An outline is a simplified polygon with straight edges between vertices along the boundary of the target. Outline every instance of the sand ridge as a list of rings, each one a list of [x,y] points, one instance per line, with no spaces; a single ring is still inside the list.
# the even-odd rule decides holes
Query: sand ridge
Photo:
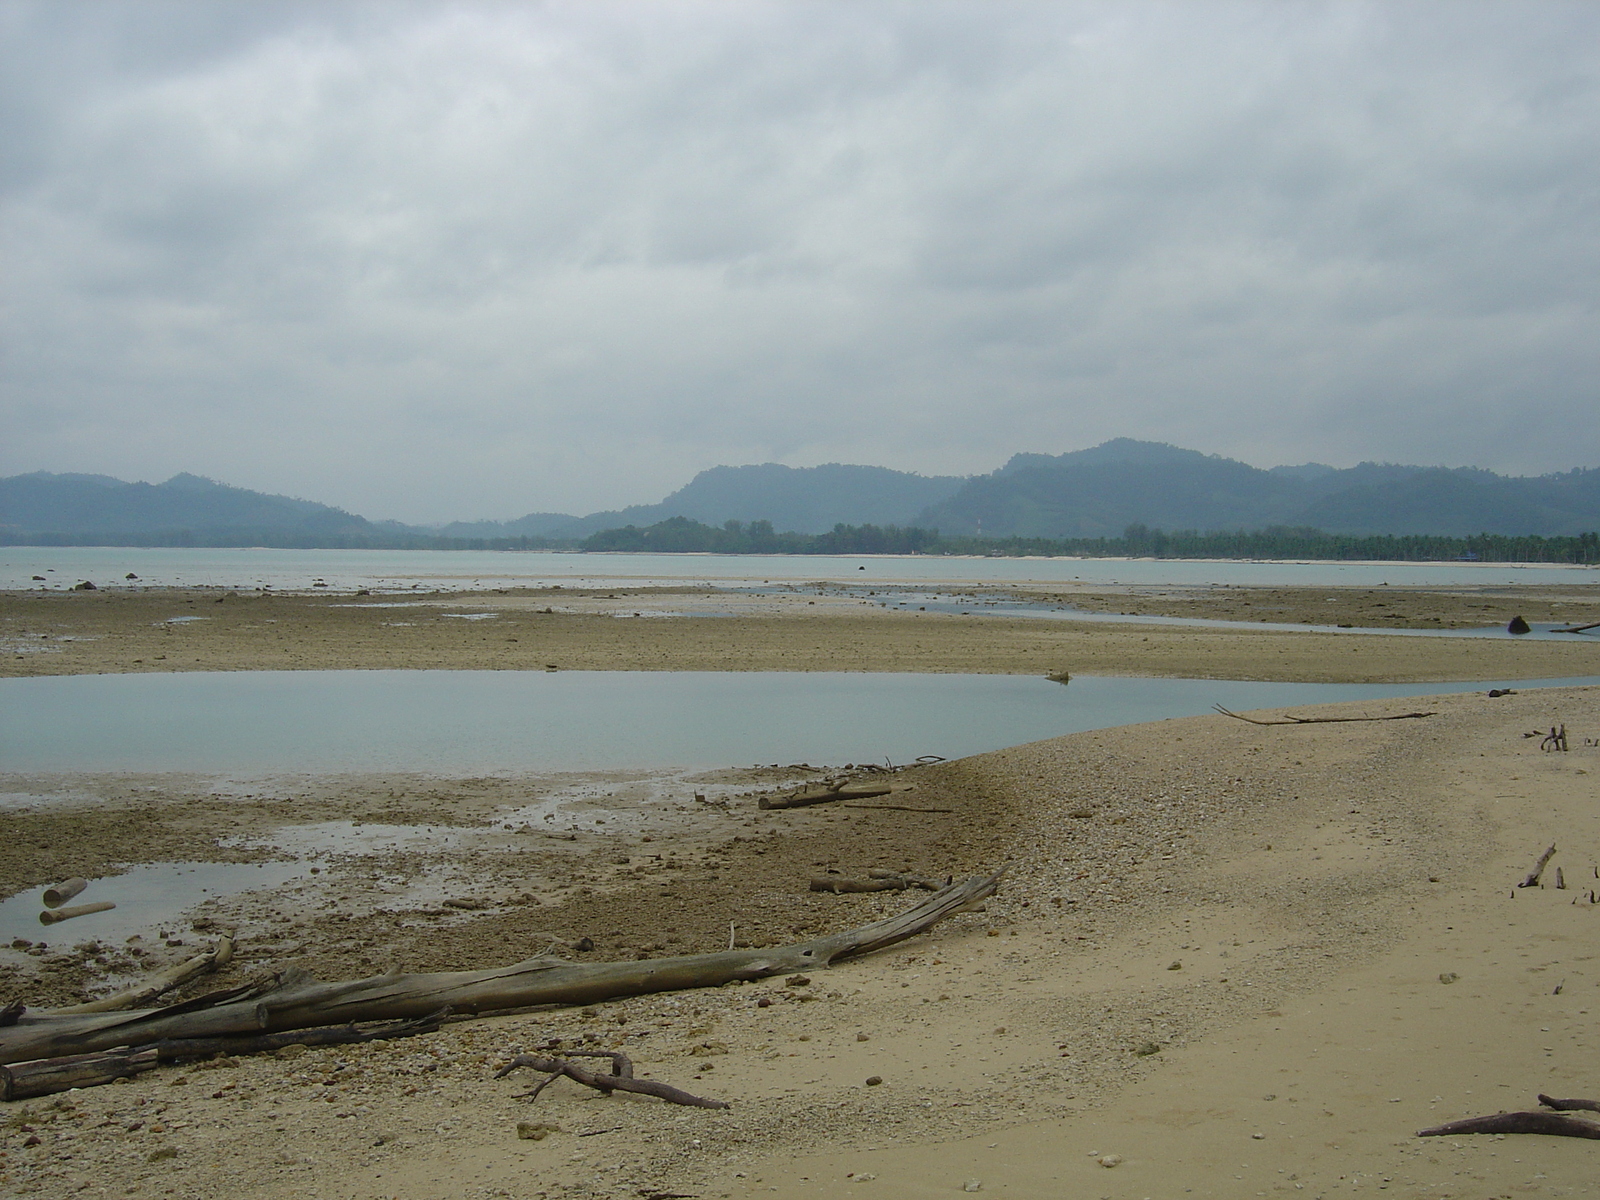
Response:
[[[1049,674],[1054,672],[1329,682],[1558,678],[1600,674],[1600,639],[1576,635],[1570,642],[1385,636],[1330,632],[1155,626],[984,615],[978,594],[969,613],[919,612],[909,603],[886,608],[879,595],[827,586],[775,595],[729,595],[718,590],[537,589],[374,597],[162,590],[0,593],[0,677],[138,671],[362,669],[880,671]],[[1415,593],[1406,600],[1412,615],[1463,613],[1461,595]],[[1366,591],[1352,588],[1320,617],[1368,621]],[[1202,616],[1212,611],[1198,593],[1193,600],[1148,602]],[[1597,603],[1565,603],[1563,620],[1596,619]],[[1244,589],[1228,589],[1229,603],[1244,602]],[[1118,596],[1104,602],[1138,607]]]

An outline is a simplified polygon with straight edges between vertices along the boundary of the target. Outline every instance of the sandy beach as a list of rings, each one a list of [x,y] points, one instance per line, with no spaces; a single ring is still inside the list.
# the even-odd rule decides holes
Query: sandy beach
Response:
[[[0,1184],[18,1194],[419,1197],[1082,1195],[1112,1197],[1352,1196],[1373,1189],[1409,1197],[1583,1196],[1593,1190],[1590,1142],[1540,1137],[1415,1139],[1415,1130],[1453,1118],[1535,1105],[1535,1094],[1600,1097],[1592,1018],[1600,1005],[1600,697],[1587,688],[1340,705],[1321,715],[1378,716],[1425,709],[1424,719],[1264,727],[1215,715],[1073,735],[902,772],[905,805],[759,810],[756,798],[824,776],[822,769],[467,779],[377,776],[285,780],[239,792],[198,776],[3,778],[0,791],[47,800],[7,808],[0,871],[11,893],[67,873],[103,874],[129,858],[253,862],[295,853],[301,828],[452,829],[454,841],[323,855],[316,884],[205,902],[161,943],[100,944],[85,929],[0,953],[0,993],[38,1005],[65,1003],[187,954],[222,927],[239,930],[240,955],[195,992],[299,965],[324,978],[497,964],[549,950],[593,962],[723,949],[778,944],[860,924],[915,903],[901,894],[826,895],[808,889],[813,874],[887,868],[957,878],[1008,866],[997,897],[911,942],[809,976],[467,1021],[415,1039],[159,1069],[130,1082],[6,1106]],[[853,669],[1160,674],[1311,680],[1569,677],[1600,672],[1593,644],[1105,625],[884,610],[853,594],[802,594],[738,608],[725,595],[431,596],[408,608],[355,608],[358,598],[94,593],[3,598],[6,642],[37,644],[4,659],[6,673],[357,666]],[[732,1103],[711,1112],[554,1084],[530,1104],[531,1077],[491,1078],[511,1054],[548,1042],[627,1051],[642,1073]],[[1579,620],[1573,598],[1510,596],[1530,620]],[[1482,598],[1411,596],[1406,619],[1445,618]],[[560,804],[557,829],[505,820],[534,803]],[[1515,888],[1549,844],[1559,847],[1539,887]],[[1569,750],[1542,750],[1537,731],[1566,725]],[[722,615],[631,617],[700,604]],[[1352,594],[1338,615],[1356,616],[1375,601]]]

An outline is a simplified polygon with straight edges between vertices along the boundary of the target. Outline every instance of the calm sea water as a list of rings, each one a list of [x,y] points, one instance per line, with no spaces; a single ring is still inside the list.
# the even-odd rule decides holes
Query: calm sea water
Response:
[[[86,578],[101,586],[210,586],[245,589],[309,590],[320,580],[331,590],[453,590],[503,586],[633,586],[694,583],[721,585],[831,581],[892,584],[965,583],[1226,584],[1264,586],[1412,586],[1600,583],[1600,568],[1448,563],[1337,563],[1048,558],[973,558],[918,556],[734,556],[691,554],[584,554],[548,552],[0,547],[0,589],[66,587]],[[137,584],[123,580],[130,571],[139,577]]]
[[[27,772],[191,771],[242,774],[391,770],[449,774],[878,761],[905,763],[923,754],[957,757],[1077,731],[1202,714],[1218,703],[1235,710],[1485,690],[1490,683],[1304,684],[1083,676],[1065,686],[1036,677],[857,673],[544,672],[444,671],[295,671],[102,675],[0,680],[0,770]],[[1523,681],[1516,686],[1600,683],[1590,679]]]

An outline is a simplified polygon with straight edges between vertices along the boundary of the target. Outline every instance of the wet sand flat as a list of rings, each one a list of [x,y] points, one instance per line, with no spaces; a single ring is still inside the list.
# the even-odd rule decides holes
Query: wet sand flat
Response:
[[[874,597],[830,589],[758,597],[676,589],[577,593],[566,589],[393,597],[295,596],[170,591],[0,594],[0,676],[146,671],[331,669],[831,670],[1049,674],[1056,672],[1324,682],[1362,682],[1576,677],[1600,672],[1600,639],[1576,636],[1569,642],[1372,636],[1359,634],[1128,625],[882,608]],[[1353,589],[1325,616],[1366,620],[1366,592]],[[1600,609],[1593,603],[1564,609],[1575,621]],[[1418,595],[1406,607],[1426,615],[1428,600]],[[1445,597],[1440,611],[1457,612],[1458,598]],[[1197,600],[1186,613],[1216,615]],[[1136,608],[1126,597],[1104,601]]]

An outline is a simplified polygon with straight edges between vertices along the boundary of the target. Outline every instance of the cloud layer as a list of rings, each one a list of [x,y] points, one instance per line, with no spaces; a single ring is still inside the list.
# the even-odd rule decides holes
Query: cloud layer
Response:
[[[0,471],[87,470],[154,479],[183,469],[415,521],[650,503],[714,463],[856,461],[935,473],[986,472],[1016,450],[1063,451],[1121,435],[1154,438],[1258,462],[1402,460],[1534,473],[1600,463],[1600,9],[1587,3],[828,3],[93,3],[0,5],[3,64],[4,439]]]

